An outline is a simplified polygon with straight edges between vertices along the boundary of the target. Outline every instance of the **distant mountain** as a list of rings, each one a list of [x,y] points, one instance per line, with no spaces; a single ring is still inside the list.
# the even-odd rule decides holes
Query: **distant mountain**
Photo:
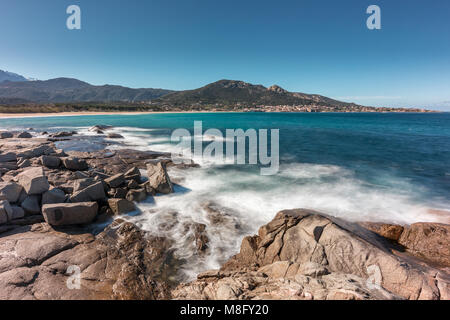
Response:
[[[40,81],[4,82],[0,84],[0,98],[10,98],[24,99],[33,102],[107,102],[115,101],[116,102],[134,102],[149,101],[174,91],[161,89],[133,89],[125,87],[111,85],[95,86],[85,82],[76,79],[66,78],[57,78],[52,80]]]
[[[18,81],[27,81],[27,79],[21,75],[6,71],[0,70],[0,83],[6,81],[13,81],[11,82]]]
[[[174,92],[157,99],[157,101],[175,106],[190,105],[245,105],[249,106],[260,105],[267,105],[271,106],[282,105],[310,105],[315,104],[329,106],[352,106],[352,103],[347,103],[335,100],[322,96],[294,92],[290,92],[276,85],[267,88],[261,85],[255,85],[241,81],[229,80],[221,80],[197,89],[184,91]]]
[[[318,95],[290,92],[276,85],[267,88],[261,85],[255,85],[241,81],[231,80],[221,80],[194,90],[176,91],[161,89],[135,89],[119,86],[111,85],[95,86],[79,80],[70,78],[57,78],[44,81],[25,81],[15,82],[7,81],[0,83],[0,102],[11,105],[15,101],[39,103],[56,103],[97,102],[108,103],[115,102],[130,103],[151,102],[155,104],[185,108],[193,106],[240,106],[244,107],[263,106],[304,106],[314,105],[340,107],[355,106],[354,104],[342,102]]]

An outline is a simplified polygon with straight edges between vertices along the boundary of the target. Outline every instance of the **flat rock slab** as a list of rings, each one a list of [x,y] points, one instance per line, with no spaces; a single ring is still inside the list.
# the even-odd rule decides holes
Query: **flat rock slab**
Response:
[[[30,227],[19,227],[4,233],[0,239],[0,300],[31,299],[45,300],[116,299],[170,299],[170,279],[177,273],[172,264],[176,262],[170,254],[170,243],[166,239],[148,236],[133,224],[118,221],[95,237],[77,228],[66,229],[62,232],[56,231],[43,224],[37,224]],[[80,289],[70,289],[67,284],[70,278],[69,270],[80,270]]]
[[[47,204],[42,207],[42,211],[44,218],[46,222],[53,226],[71,225],[80,224],[85,224],[89,223],[93,221],[97,215],[98,211],[98,204],[95,202],[79,202],[81,203]]]

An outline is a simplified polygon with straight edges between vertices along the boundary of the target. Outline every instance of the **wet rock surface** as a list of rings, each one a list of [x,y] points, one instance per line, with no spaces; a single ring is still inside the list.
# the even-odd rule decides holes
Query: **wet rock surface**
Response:
[[[197,280],[189,284],[181,284],[172,292],[175,299],[398,299],[440,299],[445,300],[450,298],[450,275],[444,270],[427,266],[403,254],[387,240],[355,223],[349,223],[339,219],[306,210],[289,210],[280,212],[270,223],[260,228],[258,235],[244,238],[239,254],[230,259],[220,270],[212,271],[199,275]]]
[[[117,221],[97,236],[82,231],[82,229],[54,230],[43,224],[37,224],[30,227],[17,227],[0,237],[0,299],[149,299],[166,299],[170,297],[170,291],[173,276],[176,272],[176,263],[171,256],[169,243],[165,239],[147,236],[133,224],[121,221]],[[80,289],[74,289],[70,276],[71,267],[80,273]]]

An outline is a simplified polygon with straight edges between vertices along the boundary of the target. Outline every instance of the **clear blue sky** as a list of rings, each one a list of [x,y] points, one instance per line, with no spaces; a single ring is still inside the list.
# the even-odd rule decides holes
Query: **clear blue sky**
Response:
[[[289,1],[243,0],[81,0],[24,0],[4,1],[0,3],[0,68],[38,79],[46,79],[64,76],[77,78],[95,84],[116,84],[133,87],[159,87],[173,89],[192,89],[220,79],[235,79],[266,85],[278,84],[288,90],[315,93],[368,105],[395,106],[413,106],[430,105],[450,110],[450,0],[419,1],[415,0],[296,0]],[[366,8],[371,4],[380,5],[382,12],[382,30],[371,31],[366,28]],[[66,8],[72,4],[80,5],[82,12],[82,29],[74,31],[66,29]]]

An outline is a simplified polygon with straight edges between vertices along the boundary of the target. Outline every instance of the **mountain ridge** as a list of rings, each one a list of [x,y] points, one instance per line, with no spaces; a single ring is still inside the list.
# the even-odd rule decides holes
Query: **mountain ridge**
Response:
[[[260,84],[253,84],[239,80],[231,80],[223,79],[196,89],[176,91],[167,89],[151,88],[132,88],[116,85],[93,85],[77,79],[63,77],[47,80],[25,81],[10,82],[6,81],[0,83],[0,109],[4,112],[27,112],[48,111],[57,112],[61,110],[69,111],[73,110],[118,111],[122,110],[129,111],[225,111],[292,112],[428,112],[427,110],[414,108],[391,108],[371,107],[340,101],[317,94],[310,94],[299,92],[290,92],[276,84],[266,87]]]
[[[74,78],[61,77],[47,80],[7,82],[0,83],[0,98],[4,101],[10,100],[15,101],[19,100],[35,103],[58,103],[81,102],[119,102],[138,103],[142,102],[162,104],[168,104],[176,106],[211,105],[246,105],[250,106],[261,105],[307,105],[316,104],[345,106],[354,104],[334,100],[320,95],[308,94],[296,92],[290,92],[277,85],[273,85],[268,88],[259,84],[253,84],[238,80],[231,80],[223,79],[206,85],[197,89],[177,91],[165,89],[145,88],[131,88],[109,84],[97,86]]]
[[[288,105],[292,106],[297,105],[311,105],[316,104],[329,106],[333,105],[338,106],[351,106],[355,103],[349,103],[336,100],[316,94],[309,94],[297,92],[290,92],[277,85],[273,85],[268,88],[259,84],[253,84],[238,80],[231,80],[223,79],[196,89],[172,92],[155,100],[159,102],[171,104],[175,106],[186,105],[245,105],[249,106],[264,105]]]
[[[11,72],[10,72],[3,70],[0,69],[0,83],[7,81],[12,81],[10,82],[19,81],[28,81],[24,76]]]
[[[157,89],[149,88],[135,89],[121,86],[109,85],[96,86],[80,80],[72,78],[63,78],[45,80],[14,82],[4,82],[0,83],[0,98],[17,99],[23,99],[29,102],[40,103],[84,102],[113,102],[111,101],[135,102],[148,101],[159,97],[173,91],[164,89]]]

